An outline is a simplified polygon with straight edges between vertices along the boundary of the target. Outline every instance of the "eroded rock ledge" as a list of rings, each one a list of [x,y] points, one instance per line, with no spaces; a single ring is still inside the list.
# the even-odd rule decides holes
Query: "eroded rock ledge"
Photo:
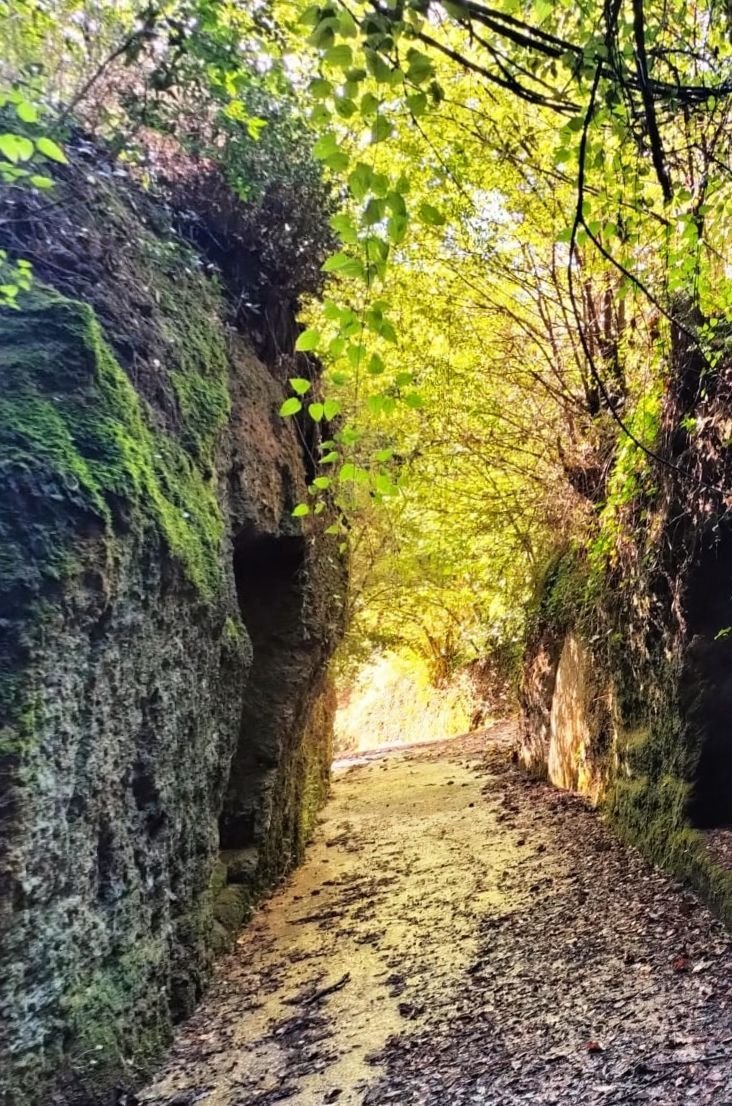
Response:
[[[23,232],[37,277],[25,309],[0,318],[0,423],[2,591],[0,765],[1,1052],[0,1099],[4,1106],[111,1100],[115,1086],[128,1085],[168,1039],[174,1022],[189,1013],[203,989],[214,953],[244,919],[254,898],[291,866],[304,846],[328,781],[332,700],[325,669],[341,630],[343,565],[322,527],[292,519],[292,508],[305,495],[315,443],[277,416],[287,376],[293,374],[294,303],[281,304],[286,327],[278,333],[231,320],[234,314],[213,268],[172,230],[170,212],[112,173],[92,173],[83,164],[63,185],[62,215],[23,210]],[[296,373],[317,379],[317,366],[300,359]]]

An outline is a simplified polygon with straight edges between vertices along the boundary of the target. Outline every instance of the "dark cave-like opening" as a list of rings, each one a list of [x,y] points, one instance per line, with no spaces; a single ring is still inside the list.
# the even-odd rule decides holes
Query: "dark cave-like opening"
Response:
[[[682,706],[688,731],[689,749],[698,758],[689,809],[691,821],[700,828],[732,825],[732,528],[707,541],[701,550],[688,587],[686,608],[689,639],[682,689]]]
[[[222,849],[240,849],[259,845],[266,833],[271,815],[268,800],[279,763],[283,735],[288,731],[290,718],[295,709],[299,651],[302,635],[305,542],[300,536],[259,535],[244,531],[235,542],[233,566],[240,611],[252,644],[253,658],[247,685],[238,744],[233,759],[228,787],[220,820],[220,840]]]

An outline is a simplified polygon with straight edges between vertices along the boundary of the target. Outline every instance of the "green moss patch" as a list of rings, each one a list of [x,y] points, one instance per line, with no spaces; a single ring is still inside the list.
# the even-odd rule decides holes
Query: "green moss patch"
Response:
[[[252,893],[247,887],[241,884],[230,884],[218,894],[214,903],[214,915],[217,922],[232,935],[249,918],[252,907]]]
[[[223,522],[213,485],[173,435],[154,426],[154,421],[105,341],[93,312],[87,305],[44,292],[35,293],[24,311],[5,315],[0,321],[0,454],[11,477],[33,488],[36,499],[32,534],[6,517],[1,519],[2,574],[5,591],[38,585],[40,578],[65,576],[73,559],[55,509],[62,502],[67,510],[92,516],[103,530],[138,526],[147,519],[153,522],[173,557],[180,562],[193,585],[207,598],[217,590],[220,580],[220,550]],[[222,402],[206,415],[206,439],[208,453],[227,409]],[[48,519],[48,533],[43,534],[43,513]]]
[[[117,957],[82,981],[65,1002],[65,1012],[73,1045],[69,1058],[71,1067],[83,1070],[90,1089],[96,1084],[107,1085],[110,1075],[129,1066],[132,1056],[137,1070],[144,1070],[168,1042],[171,1032],[165,997],[151,975],[151,967],[164,958],[164,947],[152,941],[144,941],[131,952]],[[134,1009],[138,1016],[131,1016]]]

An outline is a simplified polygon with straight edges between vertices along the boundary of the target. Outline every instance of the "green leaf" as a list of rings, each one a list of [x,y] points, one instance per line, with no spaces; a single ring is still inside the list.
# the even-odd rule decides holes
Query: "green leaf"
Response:
[[[347,267],[352,259],[350,256],[342,252],[337,252],[326,259],[322,266],[323,272],[338,272]]]
[[[371,356],[368,367],[368,371],[372,376],[381,375],[385,370],[385,366],[381,357],[374,352]]]
[[[338,115],[347,119],[353,116],[357,110],[357,106],[351,98],[346,97],[336,98],[335,105],[335,109]]]
[[[365,53],[367,69],[378,83],[384,83],[391,84],[393,77],[393,69],[383,57],[381,54],[374,50],[366,49]]]
[[[4,133],[0,135],[0,153],[14,164],[20,162],[29,160],[33,155],[34,151],[34,144],[28,139],[23,136],[10,133]]]
[[[312,152],[314,157],[319,160],[324,160],[339,152],[339,144],[336,136],[334,132],[330,131],[320,137],[313,146]]]
[[[306,394],[311,389],[312,385],[310,381],[305,378],[298,377],[294,378],[290,378],[289,382],[294,391],[301,396]]]
[[[295,350],[299,352],[306,352],[314,349],[320,344],[320,334],[316,329],[308,328],[299,335],[295,345]]]
[[[361,114],[365,117],[372,115],[377,111],[380,105],[380,101],[372,92],[366,92],[362,97],[360,103],[360,108]]]
[[[366,208],[363,215],[363,223],[367,226],[375,225],[383,219],[386,205],[384,200],[380,198],[372,197],[367,204]]]
[[[341,10],[338,15],[338,19],[340,32],[343,37],[355,37],[358,33],[358,26],[352,14],[346,10]]]
[[[339,313],[340,331],[342,336],[349,338],[361,330],[361,324],[359,316],[350,308],[345,308]]]
[[[359,278],[364,276],[364,270],[363,263],[357,258],[351,257],[341,252],[339,252],[328,258],[321,267],[323,272],[333,272],[345,277]]]
[[[456,19],[465,19],[467,12],[466,8],[456,0],[443,0],[443,6],[450,16]],[[506,10],[512,10],[512,5],[503,5]]]
[[[394,215],[407,216],[407,210],[406,203],[400,191],[392,190],[387,193],[386,200],[386,204]]]
[[[333,300],[326,300],[323,304],[323,313],[326,319],[330,321],[340,321],[341,309]],[[338,232],[338,227],[333,220],[337,219],[344,218],[351,222],[349,216],[334,216],[330,221],[330,226]]]
[[[293,509],[292,513],[292,517],[298,518],[299,517],[304,517],[310,514],[310,507],[304,503],[300,503]]]
[[[322,457],[320,463],[323,464],[333,464],[339,460],[340,454],[336,451],[331,451]]]
[[[347,462],[342,465],[338,475],[340,480],[345,481],[352,480],[355,478],[357,469],[356,465],[351,462]]]
[[[45,190],[53,188],[55,183],[53,179],[47,176],[36,174],[30,176],[30,182],[34,187]]]
[[[311,111],[309,118],[315,128],[322,128],[331,124],[331,113],[324,103],[320,101]]]
[[[249,116],[246,120],[246,127],[249,137],[256,141],[258,141],[261,135],[261,133],[267,125],[267,120],[262,118]]]
[[[430,84],[430,92],[435,103],[437,104],[443,101],[445,97],[445,92],[441,85],[434,79]]]
[[[371,132],[371,140],[372,144],[376,144],[389,138],[393,131],[393,127],[390,121],[384,115],[378,115],[375,120]]]
[[[367,350],[361,343],[354,343],[349,346],[347,353],[348,360],[353,369],[357,369],[365,358]]]
[[[284,417],[295,415],[302,409],[302,402],[296,397],[290,397],[283,402],[279,410],[279,414]]]
[[[348,177],[348,185],[351,193],[357,201],[363,200],[370,190],[373,178],[373,171],[370,166],[360,161]]]
[[[342,69],[347,69],[352,65],[353,59],[353,52],[351,48],[348,44],[343,43],[333,46],[326,50],[323,61],[327,64]]]
[[[400,244],[406,236],[409,221],[407,215],[392,215],[387,222],[387,233],[391,242],[395,245]]]
[[[309,89],[310,94],[317,99],[324,99],[330,96],[333,90],[331,82],[324,78],[316,78],[310,82]]]
[[[320,490],[324,490],[331,486],[331,478],[327,476],[319,476],[314,478],[313,484],[316,488]]]
[[[323,164],[333,171],[339,173],[346,169],[350,163],[349,155],[343,151],[337,151],[323,159]]]
[[[357,242],[358,236],[357,229],[350,215],[343,213],[339,213],[331,217],[329,221],[331,227],[346,244],[353,244]],[[339,318],[340,312],[336,309],[337,313],[335,318]],[[334,318],[334,316],[325,316],[327,317]]]
[[[302,12],[299,17],[299,25],[310,28],[314,28],[318,24],[320,17],[320,7],[317,5],[311,5]]]
[[[417,118],[425,114],[428,106],[427,95],[423,92],[407,95],[407,104],[412,114]]]
[[[352,446],[356,444],[360,437],[360,432],[354,428],[349,426],[347,426],[342,429],[339,436],[345,445]]]
[[[326,419],[330,421],[333,418],[340,413],[341,409],[340,403],[333,399],[326,399],[324,403],[324,414]]]
[[[32,104],[27,101],[23,100],[16,105],[16,112],[18,117],[24,122],[30,124],[37,122],[39,117],[38,109]]]
[[[334,44],[335,36],[335,29],[338,25],[337,19],[330,17],[324,19],[320,19],[311,35],[308,37],[307,42],[319,49],[323,50],[327,49]]]
[[[308,413],[313,420],[313,421],[318,422],[322,420],[324,413],[324,405],[319,402],[311,403],[308,407]]]
[[[36,144],[38,151],[46,157],[54,161],[64,164],[68,164],[68,160],[64,152],[59,145],[47,137],[42,137],[37,140]]]
[[[419,393],[413,392],[404,396],[404,401],[411,409],[421,409],[424,405],[424,401],[422,396]]]
[[[428,203],[425,202],[420,205],[419,212],[419,218],[424,224],[436,227],[443,226],[446,221],[445,216],[437,209]]]
[[[415,49],[410,49],[407,54],[407,58],[408,66],[406,74],[407,80],[416,84],[420,84],[434,76],[434,67],[430,58],[425,54]]]
[[[375,460],[381,463],[384,463],[392,459],[393,455],[393,450],[390,448],[386,448],[378,451],[374,454]]]

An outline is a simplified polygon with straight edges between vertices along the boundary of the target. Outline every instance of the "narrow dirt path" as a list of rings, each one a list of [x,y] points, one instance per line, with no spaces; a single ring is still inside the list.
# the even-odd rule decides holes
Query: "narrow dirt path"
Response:
[[[620,844],[582,801],[526,779],[507,760],[505,723],[483,738],[474,737],[398,753],[348,769],[336,778],[334,793],[304,866],[266,903],[220,967],[207,1000],[182,1029],[157,1080],[139,1097],[148,1106],[268,1106],[281,1101],[291,1106],[429,1106],[565,1104],[732,1104],[732,954],[727,933],[693,897]]]

